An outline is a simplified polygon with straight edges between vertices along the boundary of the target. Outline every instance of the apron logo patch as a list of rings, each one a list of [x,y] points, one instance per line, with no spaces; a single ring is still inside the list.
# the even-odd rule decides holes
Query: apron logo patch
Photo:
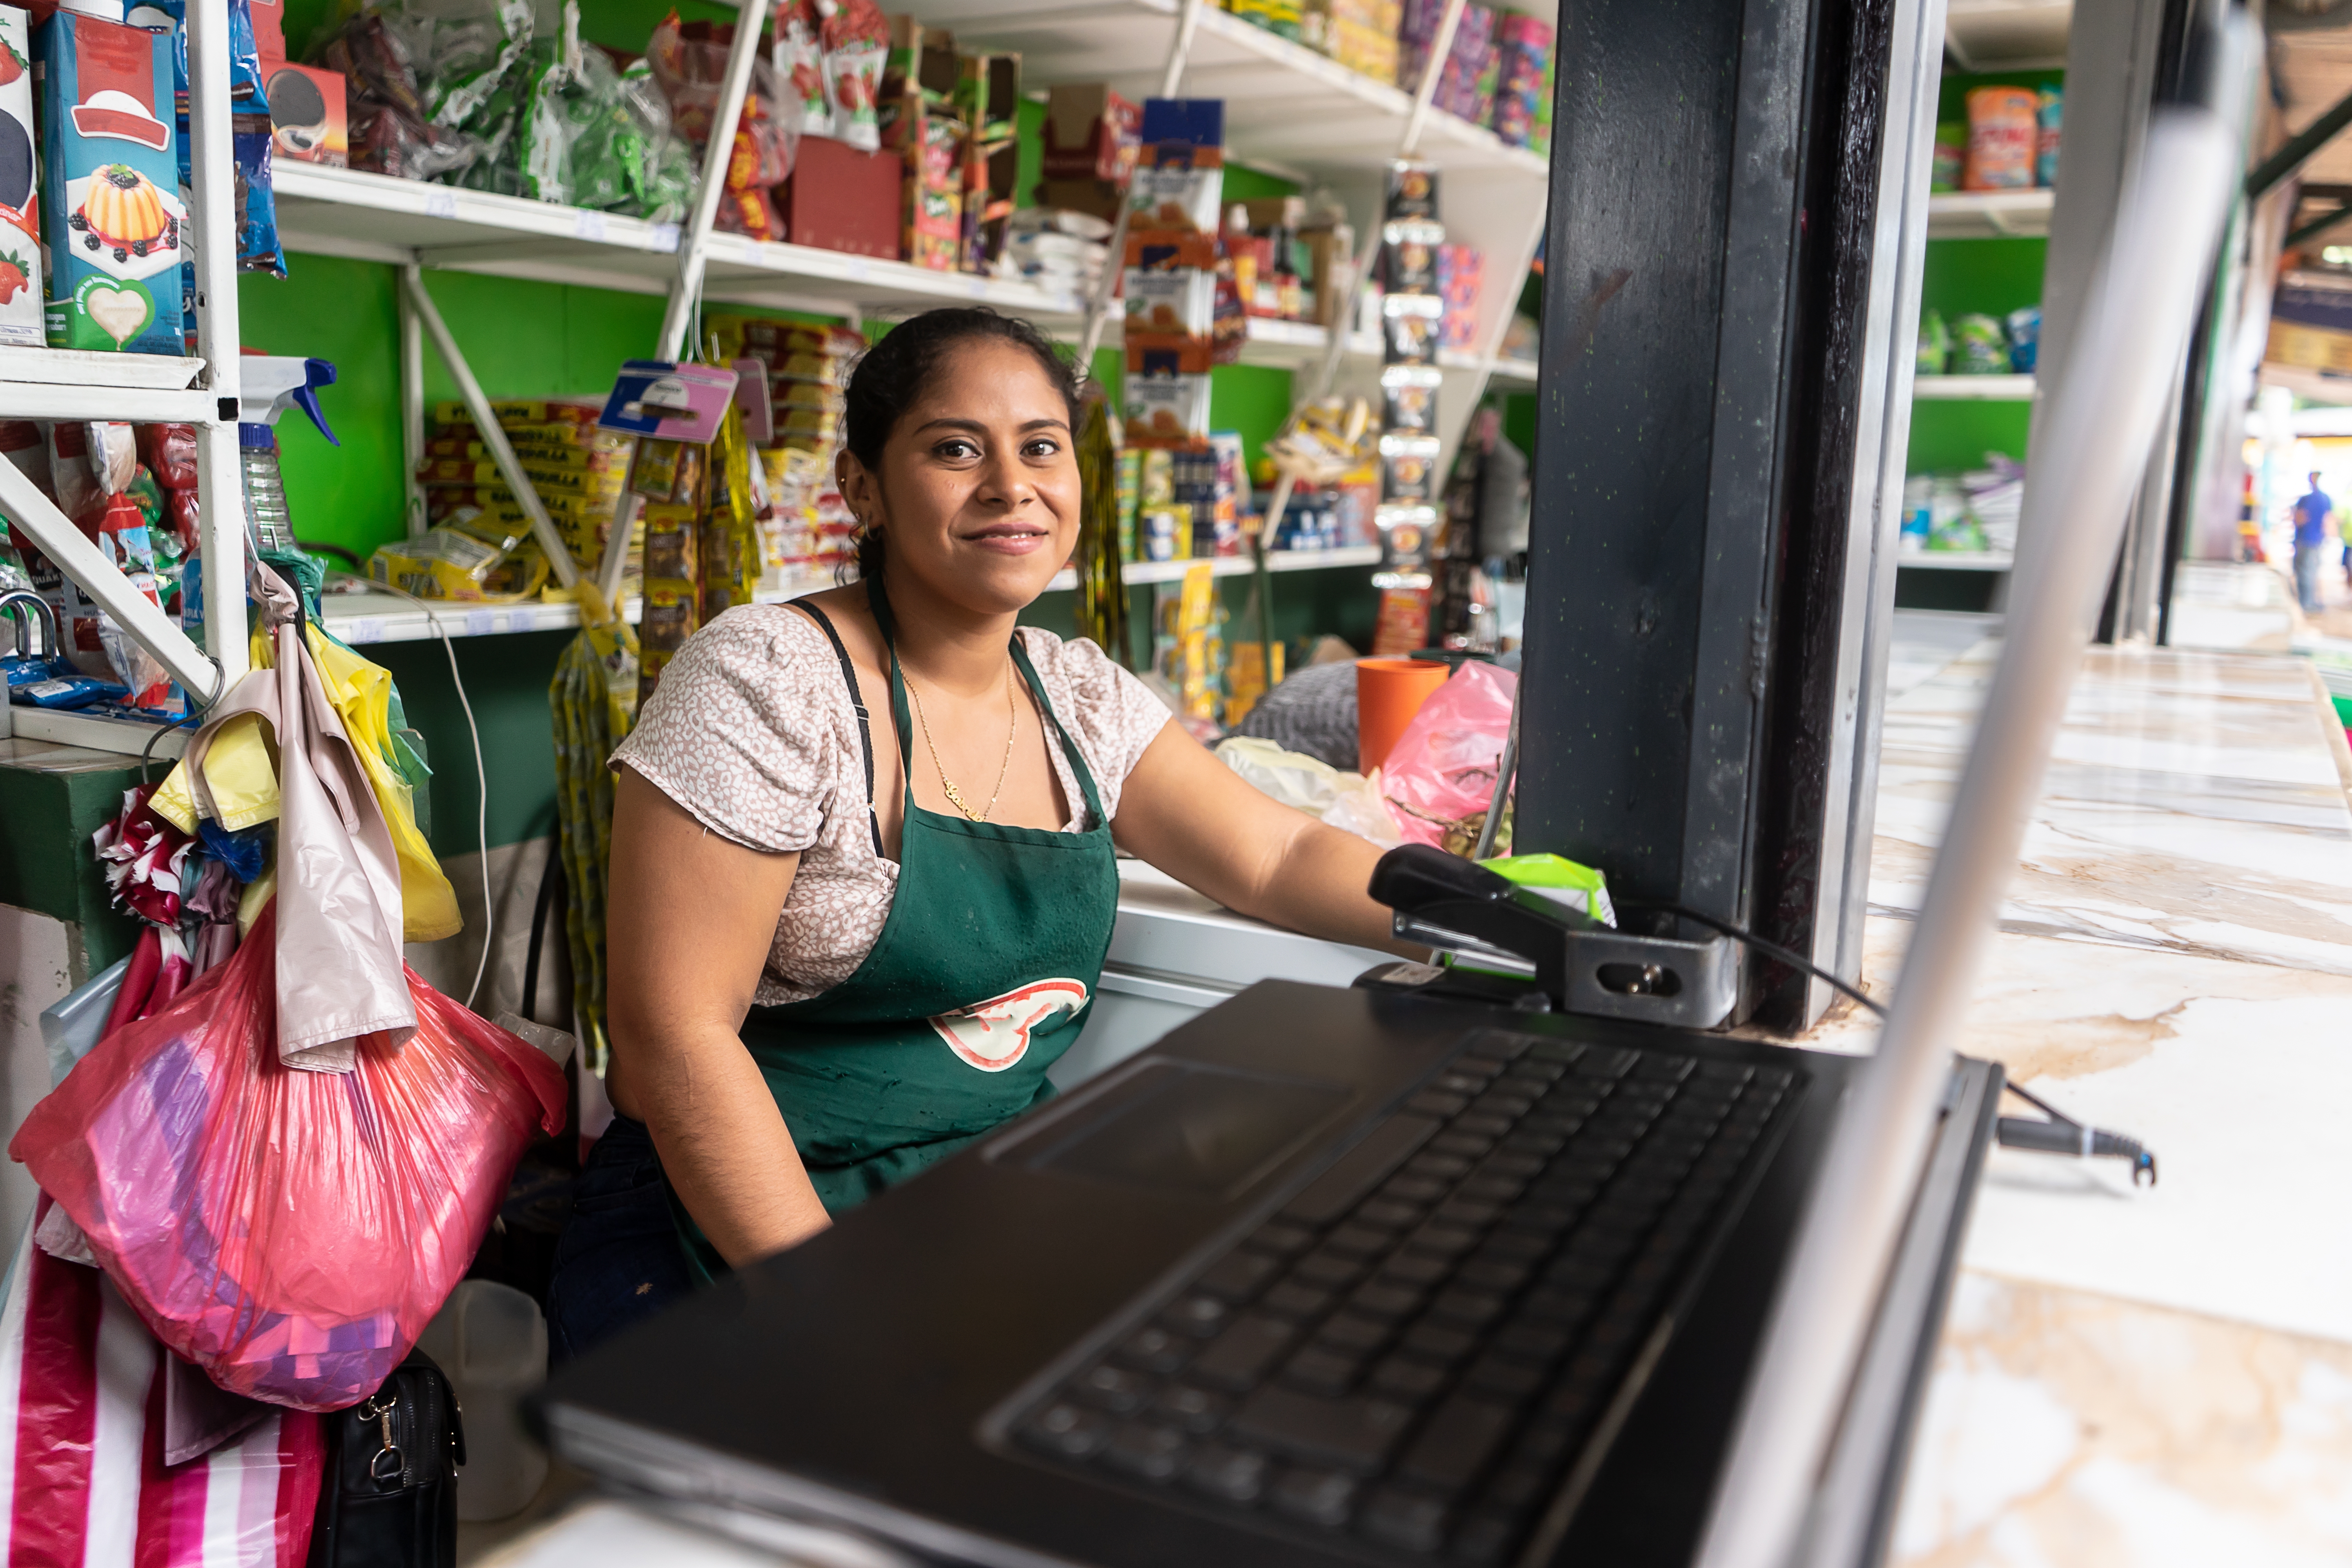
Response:
[[[1034,982],[1000,996],[929,1018],[929,1024],[956,1055],[971,1067],[985,1072],[1003,1071],[1018,1063],[1025,1055],[1034,1031],[1057,1017],[1075,1013],[1087,1004],[1088,987],[1075,979],[1055,978]]]

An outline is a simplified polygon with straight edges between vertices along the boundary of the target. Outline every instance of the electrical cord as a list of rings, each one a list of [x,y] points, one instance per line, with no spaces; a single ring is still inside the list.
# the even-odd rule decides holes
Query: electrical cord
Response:
[[[2112,1157],[2129,1162],[2133,1184],[2156,1185],[2158,1171],[2155,1154],[2129,1136],[2082,1124],[2013,1082],[2004,1082],[2005,1089],[2045,1114],[2047,1121],[2011,1117],[1998,1118],[1995,1137],[2002,1146],[2087,1158]],[[1888,1016],[1886,1008],[1855,986],[1786,948],[1761,939],[1741,927],[1680,904],[1666,901],[1621,904],[1625,910],[1667,912],[1710,929],[1825,984],[1883,1020]]]
[[[469,1010],[474,1006],[486,972],[495,927],[487,851],[487,779],[477,721],[459,670],[450,636],[430,602],[389,584],[332,569],[326,575],[362,584],[367,591],[387,593],[411,602],[425,612],[428,624],[441,641],[469,733],[478,781],[478,851],[484,906],[482,942],[476,973],[465,1001]]]

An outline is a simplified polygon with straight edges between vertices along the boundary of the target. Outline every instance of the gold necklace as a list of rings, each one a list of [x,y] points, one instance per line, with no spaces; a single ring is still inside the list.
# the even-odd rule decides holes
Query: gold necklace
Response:
[[[904,683],[914,700],[915,710],[946,796],[970,821],[987,822],[1002,792],[1017,733],[1018,710],[1011,664],[1008,660],[1006,673],[1010,721],[1006,748],[998,781],[987,806],[976,813],[971,810],[956,785],[946,774],[930,732],[919,694],[910,679]]]

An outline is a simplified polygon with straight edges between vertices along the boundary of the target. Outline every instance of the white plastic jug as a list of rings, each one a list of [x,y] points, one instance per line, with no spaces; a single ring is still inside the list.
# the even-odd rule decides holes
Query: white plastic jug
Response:
[[[461,1407],[467,1461],[457,1479],[457,1507],[461,1521],[504,1519],[521,1510],[536,1496],[548,1470],[548,1455],[524,1433],[520,1417],[519,1400],[545,1379],[548,1359],[548,1331],[537,1304],[526,1294],[489,1280],[463,1280],[425,1330],[418,1344],[449,1377]]]

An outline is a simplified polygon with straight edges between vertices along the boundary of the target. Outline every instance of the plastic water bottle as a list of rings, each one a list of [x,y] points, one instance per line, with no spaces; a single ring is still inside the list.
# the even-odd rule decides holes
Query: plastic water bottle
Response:
[[[542,1485],[550,1464],[545,1451],[524,1432],[520,1415],[520,1399],[545,1379],[548,1357],[548,1333],[538,1306],[527,1294],[492,1281],[470,1279],[460,1283],[417,1342],[450,1379],[462,1411],[467,1459],[458,1475],[457,1504],[460,1521],[476,1521],[508,1518],[529,1505]]]

